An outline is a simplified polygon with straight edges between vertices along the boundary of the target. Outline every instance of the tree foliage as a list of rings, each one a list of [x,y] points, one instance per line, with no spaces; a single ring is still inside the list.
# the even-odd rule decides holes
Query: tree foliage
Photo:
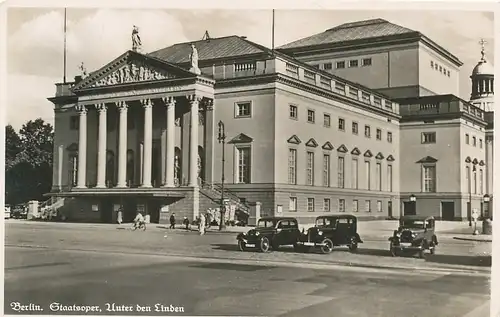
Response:
[[[6,186],[6,203],[15,204],[32,200],[43,200],[43,194],[49,192],[52,184],[53,138],[53,127],[40,118],[35,120],[31,120],[24,124],[18,134],[11,125],[6,126],[6,172],[5,176]]]

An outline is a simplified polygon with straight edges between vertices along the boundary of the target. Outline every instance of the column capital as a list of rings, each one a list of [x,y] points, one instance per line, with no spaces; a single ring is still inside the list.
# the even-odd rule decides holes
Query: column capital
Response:
[[[205,111],[213,111],[214,107],[214,100],[212,99],[205,99],[205,101],[203,103]]]
[[[143,107],[146,108],[151,108],[152,106],[152,100],[150,99],[143,99],[140,101]]]
[[[176,104],[176,100],[175,97],[163,97],[161,98],[164,103],[166,107],[172,106]]]
[[[118,101],[116,102],[115,103],[115,104],[119,110],[120,112],[124,111],[128,109],[128,104],[124,101]]]
[[[98,112],[103,112],[107,111],[107,107],[105,103],[98,103],[100,104],[95,104],[95,106]]]
[[[75,108],[77,112],[81,115],[86,115],[88,111],[87,107],[84,105],[76,105]]]
[[[192,104],[196,102],[197,103],[199,103],[203,98],[204,97],[194,94],[190,94],[192,95],[187,95],[186,97],[188,101]]]

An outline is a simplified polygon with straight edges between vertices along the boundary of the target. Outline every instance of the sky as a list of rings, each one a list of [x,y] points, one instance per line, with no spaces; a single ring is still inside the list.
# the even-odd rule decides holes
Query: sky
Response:
[[[146,53],[181,42],[201,39],[207,29],[211,37],[234,35],[245,36],[252,41],[271,48],[272,10],[227,10],[117,9],[91,9],[67,8],[67,78],[70,82],[79,72],[78,66],[83,62],[89,72],[96,70],[131,48],[130,36],[133,24],[139,26],[143,49]],[[40,117],[53,124],[53,104],[46,99],[55,94],[55,84],[63,80],[63,42],[64,8],[8,8],[7,13],[7,106],[6,119],[17,131],[26,122]],[[275,10],[275,45],[279,46],[298,39],[319,33],[343,23],[376,18],[381,18],[402,26],[421,32],[448,50],[463,62],[460,75],[460,97],[468,101],[470,94],[470,73],[481,57],[479,39],[486,39],[486,58],[493,64],[494,31],[493,13],[474,11],[429,10],[425,11],[405,10]]]

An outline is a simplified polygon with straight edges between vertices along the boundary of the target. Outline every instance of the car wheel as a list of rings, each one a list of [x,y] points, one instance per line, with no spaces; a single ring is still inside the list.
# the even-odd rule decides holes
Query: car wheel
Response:
[[[323,254],[331,253],[333,249],[333,243],[329,238],[325,238],[322,242],[323,246],[321,246],[321,250]]]
[[[259,247],[260,251],[266,253],[264,252],[268,252],[270,248],[270,242],[268,238],[266,237],[262,237],[260,240]]]
[[[349,249],[352,253],[353,252],[357,251],[358,247],[358,243],[356,237],[351,237],[350,246],[349,244]]]
[[[244,241],[240,240],[238,240],[238,246],[240,251],[246,251],[247,249],[245,244]]]
[[[390,245],[390,252],[393,257],[399,256],[398,255],[398,253],[395,247],[394,246],[393,242],[391,242]]]

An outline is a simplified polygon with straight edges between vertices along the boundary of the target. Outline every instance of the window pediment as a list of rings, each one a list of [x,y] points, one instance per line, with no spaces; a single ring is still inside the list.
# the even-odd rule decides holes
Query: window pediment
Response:
[[[477,165],[479,163],[477,159],[475,157],[474,160],[473,159],[472,164]]]
[[[242,133],[241,133],[235,137],[228,142],[228,144],[236,144],[247,143],[251,143],[253,140],[254,139]]]
[[[392,162],[396,160],[395,159],[392,155],[390,155],[387,157],[387,161],[388,161]]]
[[[380,160],[384,159],[384,155],[380,152],[377,152],[379,153],[374,157],[379,160]]]
[[[370,150],[366,150],[368,151],[365,151],[364,156],[365,157],[369,158],[373,157],[373,155],[371,151]]]
[[[288,143],[295,144],[297,145],[301,143],[301,140],[297,137],[299,136],[294,135],[290,137],[287,141]]]
[[[331,151],[332,150],[334,149],[333,145],[328,141],[322,146],[322,149]]]
[[[416,162],[417,163],[434,163],[438,161],[436,158],[429,156],[427,156],[423,158]]]
[[[470,157],[468,157],[470,156],[466,157],[465,162],[467,163],[471,163],[472,161]]]
[[[308,140],[305,145],[309,147],[317,147],[318,145],[318,143],[312,138]]]
[[[337,150],[339,152],[343,153],[347,153],[348,151],[347,147],[343,144],[339,146]]]
[[[485,164],[483,160],[482,159],[479,163],[480,166],[484,166]]]
[[[361,153],[361,152],[356,146],[351,152],[352,155],[360,155]]]

